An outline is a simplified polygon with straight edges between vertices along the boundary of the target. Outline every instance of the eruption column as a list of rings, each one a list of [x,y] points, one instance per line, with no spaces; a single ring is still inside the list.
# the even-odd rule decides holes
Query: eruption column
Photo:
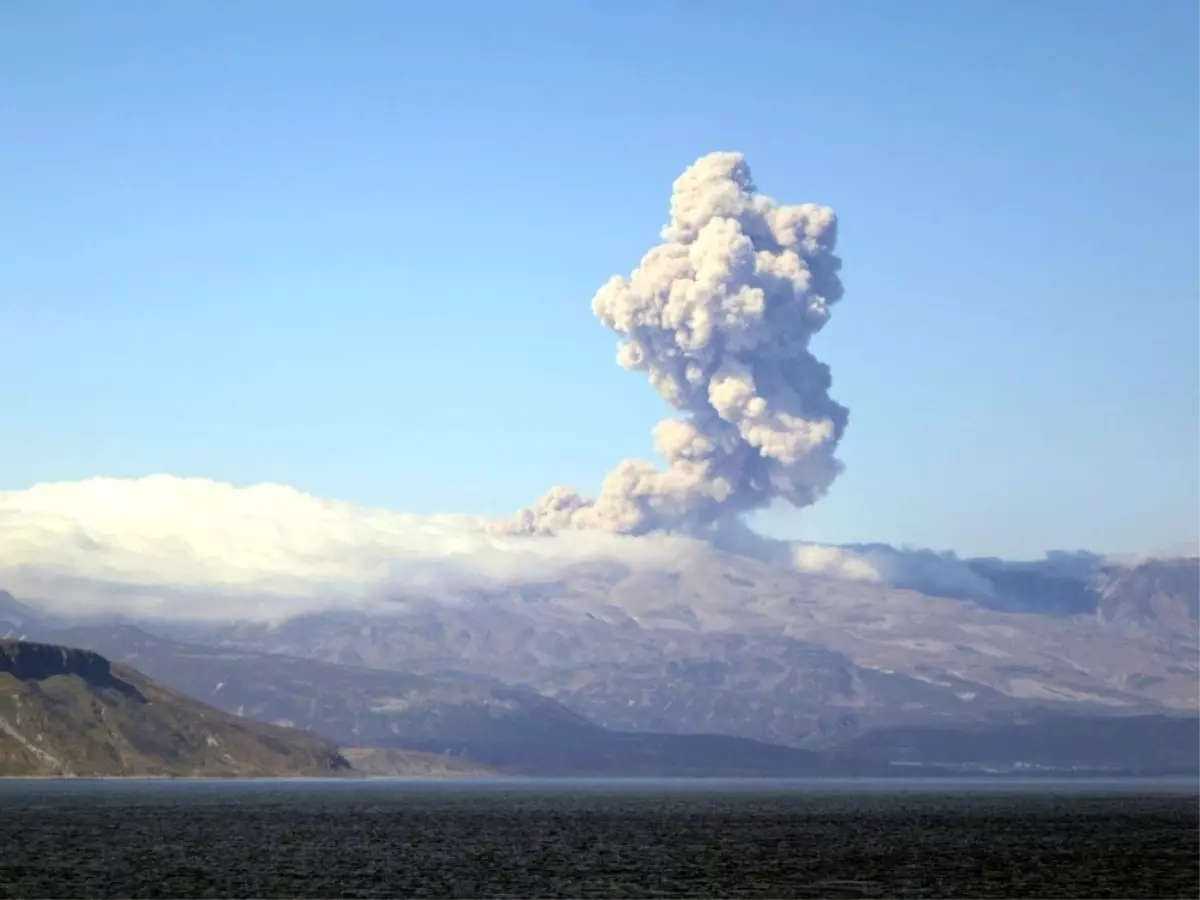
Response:
[[[608,473],[595,500],[560,485],[496,529],[508,533],[544,534],[572,528],[594,528],[633,535],[662,530],[701,535],[713,525],[781,498],[800,508],[821,499],[842,468],[834,453],[847,424],[848,410],[830,398],[830,369],[809,353],[810,338],[823,327],[843,293],[836,254],[836,218],[831,208],[810,204],[783,206],[757,191],[741,153],[718,152],[701,157],[674,182],[670,222],[662,231],[663,242],[649,250],[628,278],[613,276],[592,301],[593,314],[621,337],[616,360],[625,368],[645,372],[652,386],[682,417],[665,419],[654,428],[655,448],[668,461],[665,470],[643,461],[624,460]]]

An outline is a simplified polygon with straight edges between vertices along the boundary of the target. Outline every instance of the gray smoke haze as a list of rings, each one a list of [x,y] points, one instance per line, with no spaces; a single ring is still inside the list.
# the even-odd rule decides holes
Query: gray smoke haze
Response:
[[[937,596],[986,601],[994,596],[994,588],[989,580],[972,570],[969,560],[961,560],[952,552],[939,552],[926,549],[898,548],[885,544],[859,544],[833,545],[776,539],[756,533],[740,522],[720,522],[712,535],[712,543],[721,550],[805,573],[911,589]]]
[[[836,246],[836,217],[829,207],[807,204],[784,206],[757,192],[742,154],[719,151],[700,158],[674,182],[670,223],[662,231],[663,242],[649,250],[629,278],[613,276],[591,301],[594,314],[621,338],[616,361],[627,369],[646,372],[655,391],[685,417],[664,419],[654,428],[655,448],[668,461],[665,470],[640,460],[622,460],[606,477],[596,499],[585,498],[569,487],[555,487],[531,507],[495,527],[504,533],[543,534],[583,528],[635,535],[658,531],[700,534],[715,523],[781,499],[801,508],[821,498],[842,469],[834,453],[848,421],[848,410],[830,398],[831,372],[808,351],[809,341],[829,320],[831,308],[843,295]]]

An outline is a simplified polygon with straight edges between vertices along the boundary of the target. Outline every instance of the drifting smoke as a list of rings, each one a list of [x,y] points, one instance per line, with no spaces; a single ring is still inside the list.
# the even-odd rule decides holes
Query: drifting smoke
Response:
[[[721,550],[800,572],[845,580],[875,583],[892,587],[911,589],[938,596],[987,601],[995,595],[991,582],[973,570],[969,561],[959,559],[953,552],[937,552],[925,549],[897,548],[884,544],[827,545],[775,539],[758,534],[739,522],[721,522],[712,535],[712,543]]]
[[[567,487],[557,487],[496,530],[512,533],[544,534],[582,527],[635,535],[659,530],[699,534],[714,524],[780,498],[802,508],[821,498],[842,469],[834,453],[848,421],[848,411],[830,398],[831,372],[807,350],[811,338],[829,319],[831,307],[842,297],[833,210],[810,204],[783,206],[756,191],[749,168],[739,153],[713,153],[698,160],[674,183],[670,224],[662,230],[663,243],[651,249],[628,279],[614,276],[592,299],[593,313],[622,338],[616,360],[625,368],[646,372],[658,393],[686,418],[662,420],[654,430],[656,450],[668,460],[665,471],[643,461],[625,460],[608,474],[596,499],[587,499]]]
[[[1191,560],[1200,559],[1200,541],[1186,541],[1176,543],[1150,551],[1113,555],[1108,559],[1117,564],[1133,567],[1148,561],[1171,560]]]

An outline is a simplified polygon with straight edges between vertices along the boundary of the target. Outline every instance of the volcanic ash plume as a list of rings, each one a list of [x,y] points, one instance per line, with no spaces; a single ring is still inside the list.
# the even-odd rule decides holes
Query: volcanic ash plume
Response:
[[[628,279],[615,276],[596,293],[591,306],[598,319],[622,337],[616,359],[622,367],[646,372],[653,387],[684,418],[667,418],[654,428],[656,450],[668,460],[664,471],[645,461],[624,460],[607,475],[595,500],[559,486],[497,529],[511,533],[544,534],[572,528],[592,528],[635,535],[653,531],[704,532],[711,524],[782,498],[796,506],[810,505],[823,495],[842,468],[833,454],[847,424],[848,410],[829,398],[830,370],[808,351],[809,341],[829,320],[831,307],[843,294],[835,248],[836,218],[831,208],[810,204],[783,206],[757,192],[742,154],[723,152],[703,156],[675,181],[669,223],[662,231],[663,242],[651,249]]]

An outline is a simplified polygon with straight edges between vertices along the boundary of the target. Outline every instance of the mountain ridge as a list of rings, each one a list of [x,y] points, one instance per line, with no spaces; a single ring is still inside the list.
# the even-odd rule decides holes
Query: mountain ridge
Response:
[[[526,774],[588,774],[655,775],[686,774],[815,775],[830,770],[828,761],[811,752],[729,736],[615,733],[538,694],[472,680],[432,679],[405,673],[355,668],[294,657],[182,644],[128,626],[67,629],[47,632],[56,639],[98,648],[113,656],[135,661],[166,682],[193,695],[202,695],[233,714],[314,730],[349,748],[416,751],[451,759],[462,758],[497,771]],[[280,713],[308,716],[301,721],[280,718]],[[736,751],[743,759],[727,762],[730,751]],[[211,694],[203,694],[204,684],[215,684]]]
[[[211,704],[261,720],[319,730],[343,743],[473,755],[489,765],[521,765],[578,768],[598,739],[633,766],[662,767],[701,746],[666,738],[741,738],[748,759],[767,760],[771,746],[822,752],[869,733],[902,728],[972,728],[1014,725],[1033,715],[1124,718],[1195,713],[1198,692],[1196,560],[1152,560],[1110,567],[1082,555],[1024,564],[982,561],[979,571],[1000,572],[998,593],[987,603],[784,569],[734,555],[690,546],[685,554],[641,561],[595,560],[562,566],[552,573],[490,586],[398,587],[381,607],[305,613],[274,622],[137,620],[137,626],[86,620],[38,625],[15,599],[5,609],[44,639],[89,646],[136,665]],[[1025,592],[1019,602],[1000,598],[1003,591]],[[1079,606],[1084,595],[1095,600],[1095,608]]]
[[[556,699],[580,714],[616,730],[726,733],[791,746],[815,746],[851,729],[978,719],[1035,706],[1127,713],[1188,712],[1200,702],[1195,638],[1182,630],[1134,632],[1093,612],[1068,614],[997,611],[968,600],[923,595],[913,591],[785,571],[716,553],[675,564],[642,567],[593,563],[566,568],[554,578],[430,597],[411,591],[397,596],[396,608],[387,614],[363,612],[311,613],[279,623],[159,623],[150,627],[209,644],[419,673],[494,678]]]
[[[312,734],[237,719],[155,683],[131,667],[115,664],[98,654],[84,649],[5,639],[0,641],[0,772],[11,775],[168,776],[191,775],[330,775],[350,769],[333,742]]]

